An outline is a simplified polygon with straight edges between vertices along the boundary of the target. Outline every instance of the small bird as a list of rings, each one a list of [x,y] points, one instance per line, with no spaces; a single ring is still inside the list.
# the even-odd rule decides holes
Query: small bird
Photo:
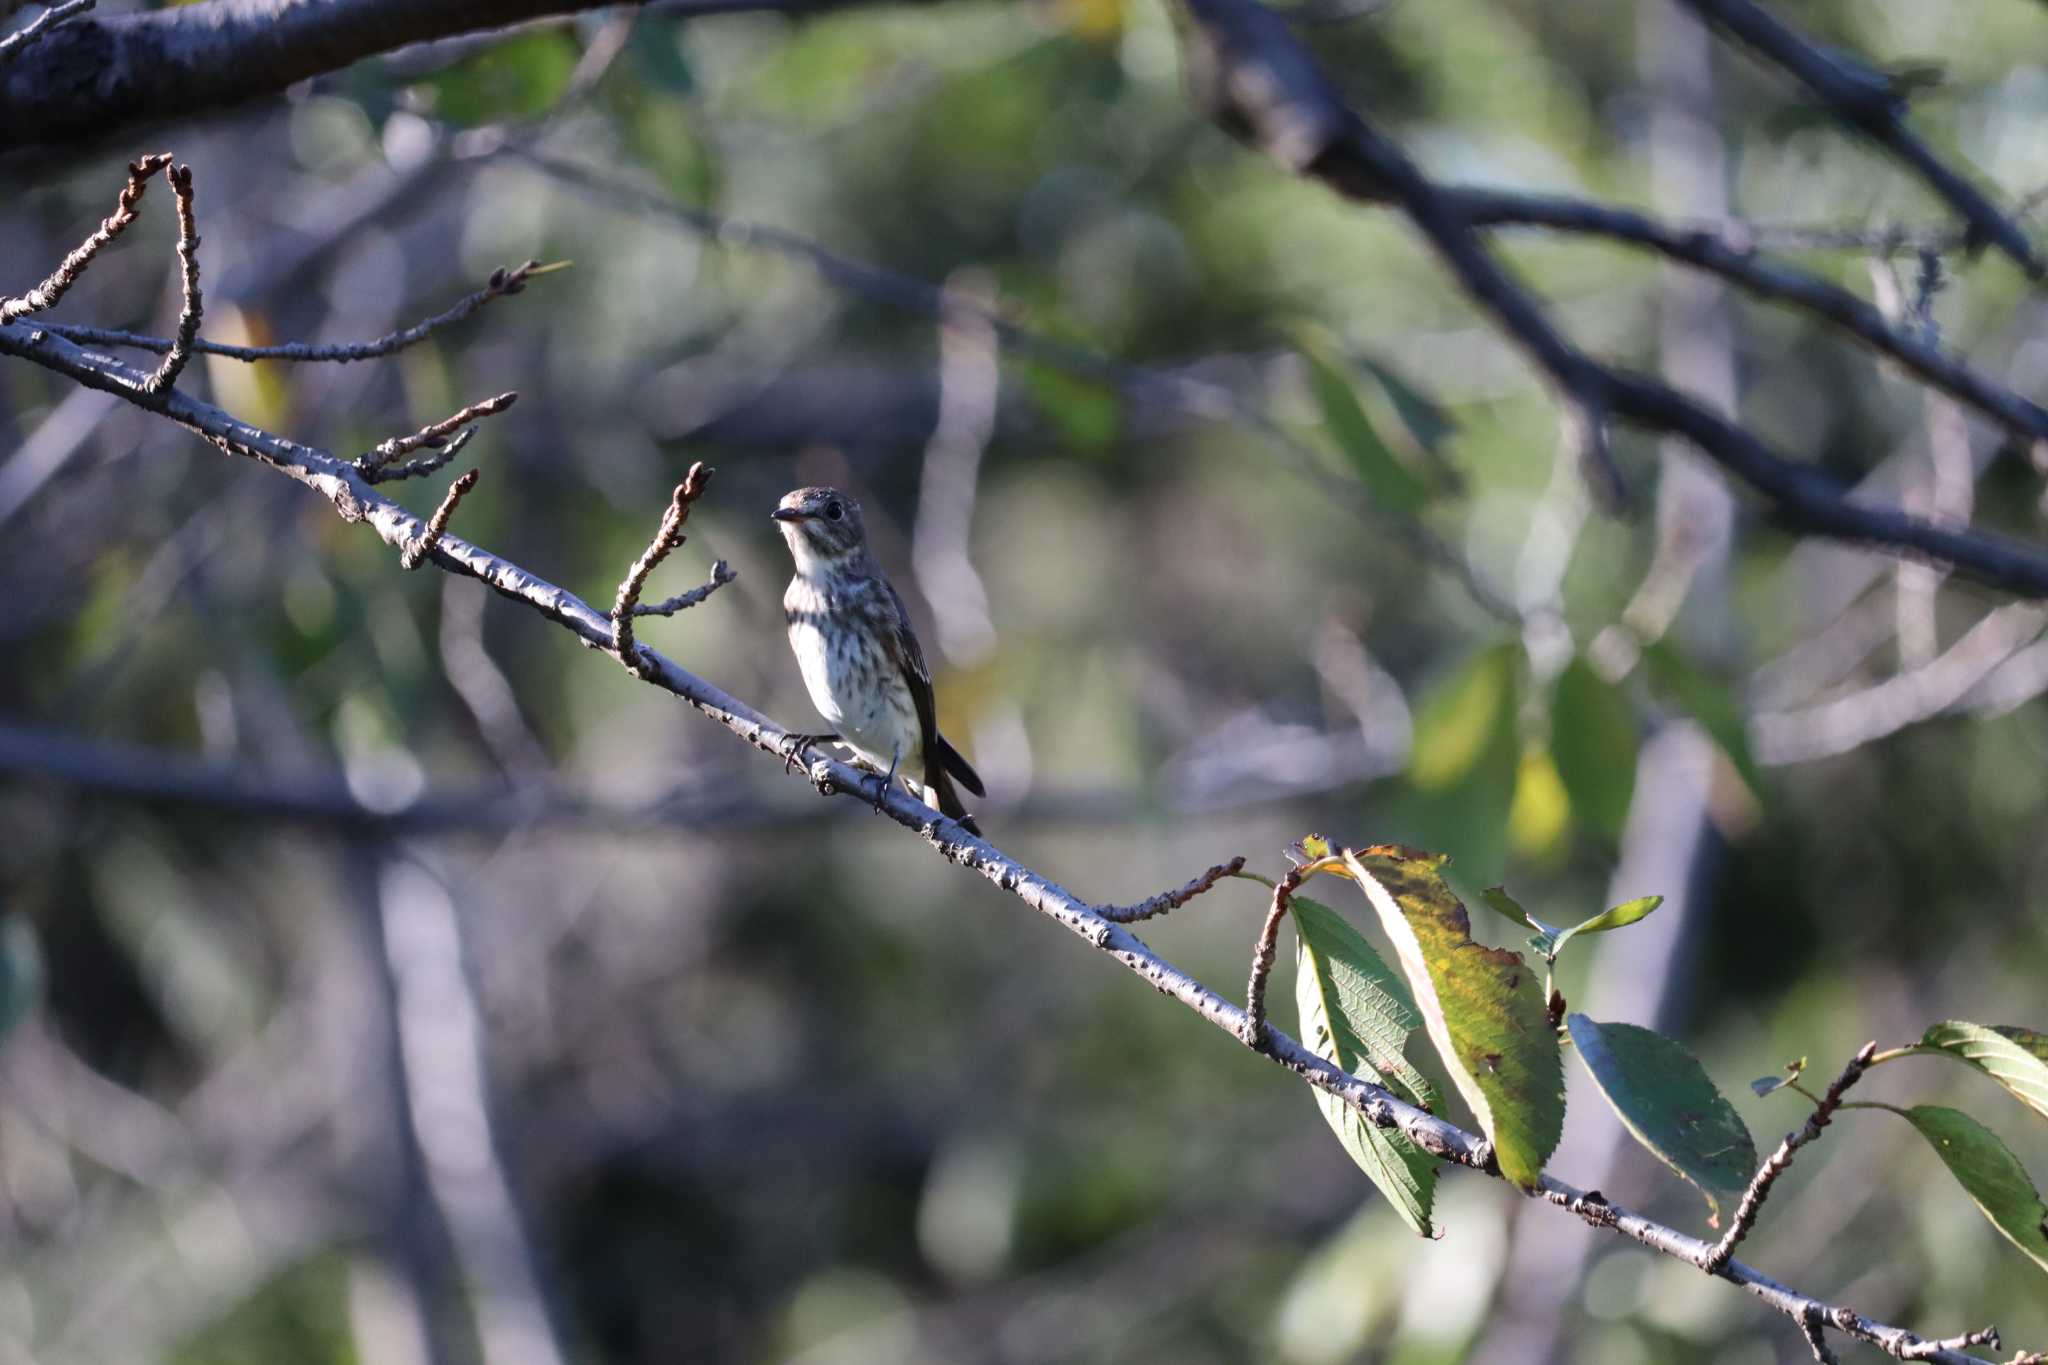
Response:
[[[786,494],[773,514],[792,553],[796,570],[783,599],[789,638],[814,706],[839,732],[797,737],[792,756],[816,742],[840,742],[892,783],[902,774],[921,798],[977,835],[981,832],[954,789],[954,780],[978,797],[986,794],[980,778],[956,749],[938,732],[931,674],[900,597],[867,549],[859,503],[829,487],[804,487]]]

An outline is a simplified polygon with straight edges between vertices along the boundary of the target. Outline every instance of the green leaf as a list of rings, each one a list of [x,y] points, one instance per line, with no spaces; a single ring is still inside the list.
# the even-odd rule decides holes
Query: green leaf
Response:
[[[1927,1140],[1979,1208],[2000,1232],[2044,1270],[2048,1272],[2048,1210],[2022,1166],[1998,1136],[1963,1112],[1943,1107],[1923,1105],[1900,1111]]]
[[[1539,935],[1553,938],[1560,932],[1556,927],[1539,920],[1501,887],[1496,886],[1482,891],[1481,896],[1482,901],[1497,912],[1536,931]]]
[[[1556,935],[1552,956],[1558,955],[1572,938],[1579,935],[1604,932],[1634,923],[1646,917],[1663,903],[1663,896],[1654,895],[1633,899],[1611,908]]]
[[[496,42],[480,53],[435,75],[428,83],[433,91],[435,113],[453,123],[475,125],[542,114],[554,105],[566,87],[580,58],[580,48],[568,30],[536,30]]]
[[[1749,746],[1746,720],[1740,702],[1730,684],[1708,677],[1681,657],[1666,639],[1646,647],[1643,656],[1653,680],[1669,701],[1695,719],[1725,754],[1753,795],[1762,793],[1760,774]]]
[[[1430,692],[1418,705],[1411,750],[1410,777],[1424,791],[1443,791],[1474,771],[1499,736],[1512,728],[1514,644],[1505,641],[1474,655],[1456,675]]]
[[[1355,390],[1355,379],[1341,359],[1335,340],[1323,329],[1305,325],[1295,330],[1297,346],[1307,364],[1310,389],[1322,416],[1324,429],[1353,469],[1376,498],[1403,512],[1420,512],[1431,497],[1430,489],[1400,458],[1378,432]]]
[[[1377,360],[1362,356],[1356,362],[1376,382],[1397,425],[1385,424],[1380,428],[1391,440],[1412,443],[1417,454],[1428,462],[1442,480],[1454,490],[1462,482],[1446,458],[1446,447],[1457,429],[1457,423],[1439,403],[1410,384],[1395,371]]]
[[[1290,901],[1296,928],[1303,947],[1313,959],[1314,974],[1340,1048],[1368,1062],[1377,1074],[1376,1079],[1421,1108],[1435,1110],[1439,1102],[1433,1086],[1405,1057],[1405,1043],[1421,1022],[1413,997],[1399,973],[1390,968],[1371,945],[1337,910],[1298,894]]]
[[[1123,435],[1125,414],[1123,396],[1112,386],[1036,361],[1025,361],[1019,369],[1039,410],[1068,444],[1090,454],[1103,453]]]
[[[1593,829],[1615,840],[1621,835],[1633,793],[1639,738],[1634,714],[1620,691],[1605,681],[1583,658],[1575,658],[1558,678],[1551,699],[1551,751],[1578,818]]]
[[[1406,1059],[1402,1048],[1419,1021],[1406,987],[1355,929],[1331,908],[1297,895],[1291,905],[1298,941],[1296,992],[1301,1034],[1311,1049],[1347,1072],[1374,1080],[1422,1107],[1433,1108],[1437,1099],[1427,1081]],[[1314,1093],[1319,1109],[1349,1155],[1418,1235],[1429,1236],[1437,1163],[1399,1131],[1378,1127],[1345,1102],[1318,1089]]]
[[[1457,1087],[1492,1142],[1502,1174],[1524,1189],[1533,1188],[1561,1133],[1564,1109],[1562,1065],[1558,1036],[1548,1022],[1539,976],[1518,953],[1474,943],[1466,910],[1442,878],[1443,856],[1376,848],[1363,856],[1347,853],[1346,868],[1368,898],[1394,945],[1429,1035]]]
[[[1749,1083],[1752,1090],[1759,1098],[1767,1096],[1793,1083],[1803,1072],[1807,1064],[1807,1059],[1802,1057],[1786,1065],[1782,1075],[1757,1078]]]
[[[1702,1192],[1710,1208],[1709,1225],[1719,1226],[1722,1208],[1739,1201],[1759,1165],[1753,1139],[1739,1115],[1715,1087],[1698,1061],[1683,1046],[1649,1029],[1626,1023],[1602,1024],[1575,1012],[1566,1020],[1575,1048],[1601,1091],[1633,1137],[1667,1166]]]
[[[2027,1106],[2048,1118],[2048,1036],[2013,1026],[1992,1028],[1962,1021],[1945,1021],[1929,1027],[1919,1045],[1922,1049],[1962,1061],[1992,1078]]]

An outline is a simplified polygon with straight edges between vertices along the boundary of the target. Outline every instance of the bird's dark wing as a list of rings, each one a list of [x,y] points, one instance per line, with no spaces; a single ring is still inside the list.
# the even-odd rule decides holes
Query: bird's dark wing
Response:
[[[903,675],[913,698],[919,721],[923,754],[927,767],[937,768],[937,725],[931,673],[920,644],[912,629],[904,603],[892,584],[883,579],[882,586],[894,610],[896,628],[886,637],[886,646]]]
[[[884,580],[883,585],[895,610],[896,628],[887,638],[890,651],[912,695],[920,725],[924,784],[930,788],[940,811],[959,820],[972,834],[980,835],[979,826],[965,810],[949,779],[949,770],[962,775],[962,781],[977,795],[984,795],[980,779],[938,731],[931,673],[898,592]]]

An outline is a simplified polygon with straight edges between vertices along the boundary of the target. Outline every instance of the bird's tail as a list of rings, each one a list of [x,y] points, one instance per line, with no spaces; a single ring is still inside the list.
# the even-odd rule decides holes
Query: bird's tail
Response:
[[[927,772],[926,798],[928,803],[946,815],[956,820],[969,832],[979,838],[981,830],[972,816],[968,814],[944,767],[934,765]]]

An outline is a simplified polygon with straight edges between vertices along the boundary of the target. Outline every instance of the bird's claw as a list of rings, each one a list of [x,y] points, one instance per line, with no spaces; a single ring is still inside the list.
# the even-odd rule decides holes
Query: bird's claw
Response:
[[[839,741],[838,734],[821,734],[792,734],[787,736],[782,746],[782,754],[785,759],[785,774],[791,772],[800,758],[808,767],[809,750],[819,743]]]

